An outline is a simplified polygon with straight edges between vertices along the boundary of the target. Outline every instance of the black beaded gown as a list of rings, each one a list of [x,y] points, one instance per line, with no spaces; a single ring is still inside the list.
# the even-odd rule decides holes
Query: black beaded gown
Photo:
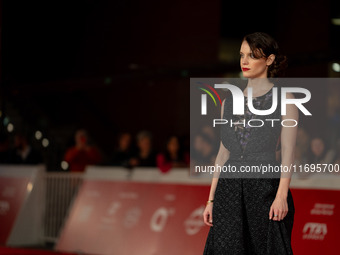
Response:
[[[294,205],[292,196],[289,189],[287,200],[288,204],[288,213],[282,221],[274,221],[269,219],[269,212],[276,195],[280,180],[280,173],[265,175],[259,173],[244,175],[237,173],[229,173],[221,172],[215,192],[213,207],[213,225],[209,231],[204,250],[204,255],[241,255],[245,254],[272,255],[280,255],[293,254],[291,246],[291,236],[294,218]],[[227,120],[239,121],[245,118],[246,122],[250,119],[260,119],[264,121],[264,125],[260,127],[252,127],[242,124],[232,126],[224,124],[221,130],[221,139],[223,144],[230,152],[230,156],[224,166],[234,166],[238,171],[241,166],[280,165],[276,160],[275,153],[281,130],[281,124],[278,120],[273,127],[271,122],[264,119],[281,119],[280,98],[281,91],[279,86],[273,86],[277,88],[278,100],[278,108],[268,116],[253,115],[249,110],[245,97],[245,115],[233,115],[232,111],[233,101],[231,94],[226,97],[223,118]],[[271,109],[273,88],[265,94],[253,99],[254,109]],[[261,125],[255,121],[251,125]]]

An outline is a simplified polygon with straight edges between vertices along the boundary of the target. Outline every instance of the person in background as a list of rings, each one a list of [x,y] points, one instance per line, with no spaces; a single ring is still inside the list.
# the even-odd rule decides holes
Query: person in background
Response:
[[[27,137],[22,134],[19,133],[15,135],[14,140],[14,149],[10,151],[9,155],[9,159],[8,163],[13,164],[25,164],[32,165],[39,164],[43,162],[40,152],[33,148],[29,143]]]
[[[134,156],[130,158],[129,163],[129,167],[138,167],[136,166],[143,167],[155,167],[156,165],[156,157],[154,152],[152,148],[152,136],[150,132],[146,131],[142,131],[138,133],[137,138],[137,147],[138,147],[137,151]]]
[[[310,145],[308,154],[304,161],[304,163],[309,164],[329,164],[333,162],[335,157],[335,151],[333,150],[327,150],[323,138],[317,136],[310,140]]]
[[[201,133],[197,134],[193,139],[193,147],[191,153],[191,159],[193,163],[193,165],[199,165],[206,166],[214,164],[215,156],[213,153],[214,149],[214,147],[213,142],[209,136],[201,132]]]
[[[111,165],[115,166],[119,166],[128,167],[129,161],[130,158],[132,153],[131,150],[131,142],[132,138],[131,134],[127,132],[122,132],[118,137],[118,146],[115,150],[112,157],[111,161]]]
[[[157,166],[160,170],[161,172],[165,173],[171,170],[172,168],[187,167],[189,166],[190,160],[189,155],[182,152],[181,149],[178,137],[176,136],[172,136],[167,140],[166,147],[164,153],[159,153],[156,158],[157,162]]]
[[[75,137],[75,145],[67,150],[64,159],[69,165],[69,170],[72,172],[84,172],[87,165],[93,165],[98,164],[102,161],[102,157],[98,150],[93,146],[89,145],[88,140],[88,135],[86,130],[81,129],[76,132]]]
[[[207,136],[209,139],[211,146],[212,144],[212,150],[213,148],[212,154],[215,155],[218,153],[219,147],[219,141],[217,135],[216,137],[216,132],[212,126],[207,125],[202,127],[201,132],[202,134]]]
[[[335,155],[334,164],[336,164],[340,165],[340,140],[339,138],[336,142],[336,146],[335,153],[336,151]],[[340,174],[340,172],[337,173]]]
[[[302,127],[298,127],[296,144],[295,157],[295,163],[294,163],[297,167],[302,164],[303,164],[308,154],[309,147],[310,141],[309,135],[306,130]]]

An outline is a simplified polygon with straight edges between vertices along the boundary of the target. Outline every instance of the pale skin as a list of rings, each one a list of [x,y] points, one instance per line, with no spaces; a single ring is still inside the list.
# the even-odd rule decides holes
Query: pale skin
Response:
[[[247,42],[243,40],[240,51],[240,65],[243,71],[243,76],[249,80],[243,95],[248,96],[248,88],[252,87],[254,97],[263,95],[271,89],[273,85],[268,81],[268,67],[275,61],[275,55],[271,54],[270,56],[259,58],[255,58]],[[268,208],[268,215],[270,220],[277,221],[283,220],[288,212],[288,206],[287,199],[289,187],[291,179],[291,173],[281,174],[279,186],[274,200],[270,208]],[[298,127],[282,127],[281,132],[281,155],[282,161],[281,163],[283,167],[287,166],[288,167],[294,163],[297,131]],[[223,165],[229,158],[230,152],[221,142],[219,150],[216,158],[215,165]],[[213,226],[213,203],[207,203],[206,207],[203,214],[204,223],[208,226]],[[287,108],[287,114],[282,116],[282,120],[287,119],[293,119],[297,121],[299,116],[297,106],[288,103]],[[213,200],[218,180],[218,174],[216,174],[212,180],[209,196],[208,200]],[[287,93],[286,97],[290,99],[295,98],[293,94]],[[221,113],[221,118],[223,118],[224,101],[223,101]],[[250,70],[244,70],[243,68],[246,68]]]

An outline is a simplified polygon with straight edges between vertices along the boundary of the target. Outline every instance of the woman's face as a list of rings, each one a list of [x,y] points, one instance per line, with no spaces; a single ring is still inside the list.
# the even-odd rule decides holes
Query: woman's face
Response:
[[[325,148],[325,146],[323,140],[319,139],[320,138],[316,138],[311,141],[311,149],[314,155],[317,156],[321,156]]]
[[[177,153],[179,149],[179,142],[177,138],[178,137],[171,137],[167,145],[167,148],[170,153]]]
[[[240,53],[240,64],[243,74],[244,78],[265,78],[267,77],[267,73],[268,67],[274,61],[275,57],[272,53],[268,58],[263,57],[261,58],[256,58],[252,51],[251,50],[247,41],[243,41],[241,46]]]
[[[138,145],[139,149],[142,151],[147,151],[151,149],[151,139],[148,137],[144,137],[140,139],[139,138]]]
[[[120,149],[124,151],[125,150],[126,150],[130,147],[131,141],[131,135],[127,133],[125,134],[124,134],[121,136],[119,141]]]

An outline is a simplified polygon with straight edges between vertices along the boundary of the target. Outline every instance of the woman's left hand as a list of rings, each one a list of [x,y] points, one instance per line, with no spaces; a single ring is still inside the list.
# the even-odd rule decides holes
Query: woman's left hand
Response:
[[[284,219],[288,212],[288,208],[287,199],[282,197],[276,197],[272,204],[270,208],[269,217],[269,219],[273,219],[275,221],[279,221]],[[275,216],[276,215],[278,216]]]

